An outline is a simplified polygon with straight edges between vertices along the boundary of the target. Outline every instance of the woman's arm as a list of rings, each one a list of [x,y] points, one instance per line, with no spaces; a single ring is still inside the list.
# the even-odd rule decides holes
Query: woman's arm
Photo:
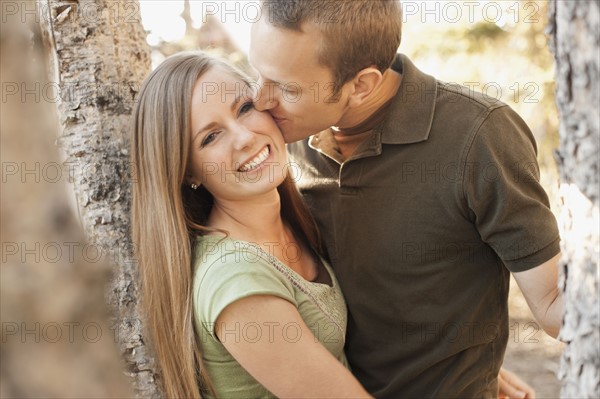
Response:
[[[371,397],[364,389],[347,368],[342,365],[316,338],[304,322],[295,306],[284,299],[268,295],[256,295],[241,299],[227,306],[218,317],[214,332],[232,356],[259,382],[278,397],[362,398]],[[233,331],[253,331],[252,337],[242,337]]]

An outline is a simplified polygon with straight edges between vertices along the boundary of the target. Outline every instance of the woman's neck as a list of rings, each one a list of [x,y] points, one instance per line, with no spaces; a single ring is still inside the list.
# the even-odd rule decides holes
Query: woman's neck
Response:
[[[289,227],[283,221],[280,212],[280,196],[276,189],[262,196],[236,201],[225,201],[216,199],[207,224],[213,228],[225,230],[231,238],[256,244],[268,253],[281,261],[308,281],[312,281],[319,277],[319,270],[311,252],[298,241]]]
[[[210,227],[227,231],[232,238],[255,243],[262,247],[273,242],[281,242],[286,240],[286,229],[280,214],[280,198],[277,189],[273,191],[251,199],[233,200],[215,200],[208,222]]]

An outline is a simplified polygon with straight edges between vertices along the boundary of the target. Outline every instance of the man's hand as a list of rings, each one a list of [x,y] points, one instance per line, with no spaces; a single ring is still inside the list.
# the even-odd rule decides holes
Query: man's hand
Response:
[[[520,398],[525,399],[535,399],[535,390],[513,373],[501,367],[498,377],[499,390],[498,399],[505,399]]]

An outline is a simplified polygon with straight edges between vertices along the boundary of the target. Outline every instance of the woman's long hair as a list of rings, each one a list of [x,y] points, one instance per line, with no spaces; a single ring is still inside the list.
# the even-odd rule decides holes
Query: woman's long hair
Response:
[[[185,182],[186,168],[188,163],[192,92],[197,80],[211,68],[216,67],[249,82],[240,72],[224,62],[200,52],[187,52],[171,56],[152,72],[142,86],[133,115],[133,135],[131,139],[131,158],[138,171],[137,181],[133,183],[132,214],[132,234],[142,282],[142,304],[152,345],[160,368],[163,389],[169,398],[198,398],[211,387],[202,365],[201,354],[194,328],[192,293],[193,279],[192,250],[195,237],[212,230],[204,226],[212,205],[212,197],[205,189],[191,190]],[[278,188],[281,198],[281,215],[292,228],[298,239],[314,252],[322,253],[318,231],[291,178],[287,177]]]

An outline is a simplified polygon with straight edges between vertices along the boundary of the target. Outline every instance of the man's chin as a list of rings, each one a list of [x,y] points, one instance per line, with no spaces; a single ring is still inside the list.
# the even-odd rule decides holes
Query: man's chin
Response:
[[[274,117],[274,121],[275,121],[283,137],[286,144],[294,143],[305,139],[309,137],[314,133],[301,130],[295,129],[294,125],[287,119],[278,119]]]
[[[287,130],[287,131],[282,129],[281,131],[285,142],[287,144],[289,144],[303,140],[309,137],[312,134],[301,132],[291,131]]]
[[[286,144],[292,143],[298,141],[296,132],[294,132],[289,123],[288,124],[286,120],[279,120],[274,118],[275,121],[283,137]]]
[[[283,132],[282,133],[285,144],[291,144],[295,142],[300,141],[293,136],[294,135],[289,135]]]

